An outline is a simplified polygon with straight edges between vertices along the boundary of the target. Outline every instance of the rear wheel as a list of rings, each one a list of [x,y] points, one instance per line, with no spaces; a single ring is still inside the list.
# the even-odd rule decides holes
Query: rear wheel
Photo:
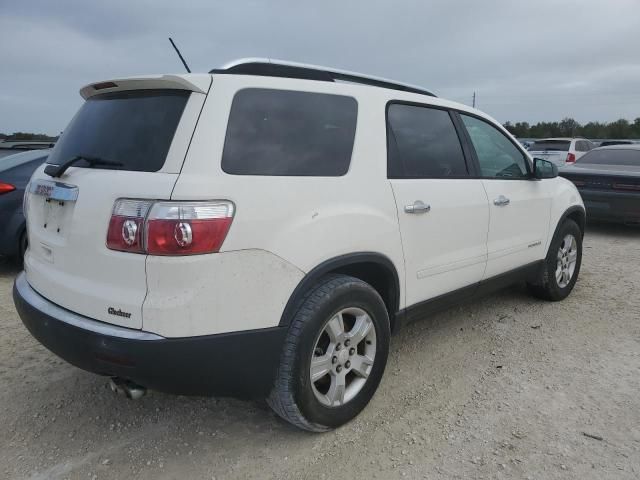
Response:
[[[528,285],[531,292],[536,296],[545,300],[556,301],[562,300],[570,294],[577,280],[581,265],[582,253],[582,233],[576,223],[571,220],[566,220],[556,232],[552,241],[542,269],[538,279],[532,284]]]
[[[377,389],[386,365],[390,335],[388,314],[384,303],[379,294],[368,284],[358,279],[341,274],[325,278],[309,292],[292,320],[284,347],[275,384],[267,402],[278,415],[300,428],[317,432],[324,431],[340,426],[355,417],[368,403]]]
[[[19,243],[19,262],[23,262],[26,251],[28,247],[28,238],[26,230],[24,230],[20,236]]]

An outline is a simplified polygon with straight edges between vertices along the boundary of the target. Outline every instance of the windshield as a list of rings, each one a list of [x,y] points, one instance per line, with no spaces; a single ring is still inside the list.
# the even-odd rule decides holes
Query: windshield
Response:
[[[568,152],[571,142],[567,140],[539,140],[541,141],[536,141],[529,147],[529,151],[555,151]]]
[[[33,150],[20,153],[16,153],[7,157],[0,159],[0,172],[8,170],[22,165],[35,160],[40,159],[44,160],[47,156],[49,154],[49,150]]]
[[[635,166],[640,166],[640,149],[604,149],[602,150],[593,150],[580,158],[575,162],[581,164],[602,165]]]
[[[115,168],[124,170],[154,172],[162,168],[190,92],[179,90],[139,90],[134,91],[107,93],[89,98],[81,108],[62,135],[48,159],[48,163],[59,165],[77,156],[91,156],[114,162],[119,162],[123,166],[94,165],[94,168]],[[75,166],[86,167],[90,165],[86,162],[78,162]]]

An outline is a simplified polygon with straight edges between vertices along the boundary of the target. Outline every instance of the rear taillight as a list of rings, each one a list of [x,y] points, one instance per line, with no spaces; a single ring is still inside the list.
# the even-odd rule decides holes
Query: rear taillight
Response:
[[[107,247],[116,250],[154,255],[189,255],[218,252],[226,237],[234,215],[234,204],[228,201],[194,202],[168,201],[152,202],[126,199],[116,201],[110,222],[107,237]]]
[[[613,183],[612,187],[617,190],[638,191],[640,191],[640,184],[635,184],[617,183]]]
[[[232,202],[159,202],[153,205],[147,221],[147,253],[154,255],[185,255],[217,252],[225,239],[233,218],[234,208]]]
[[[7,183],[0,182],[0,195],[14,191],[16,188],[14,185]]]
[[[586,184],[586,182],[582,180],[571,180],[574,184],[576,186],[585,186]]]
[[[571,153],[568,153],[566,160],[566,163],[575,163],[576,161],[576,159],[575,154]]]
[[[153,202],[137,200],[121,199],[116,201],[109,224],[107,235],[107,247],[110,249],[138,253],[144,253],[144,225],[147,215]]]

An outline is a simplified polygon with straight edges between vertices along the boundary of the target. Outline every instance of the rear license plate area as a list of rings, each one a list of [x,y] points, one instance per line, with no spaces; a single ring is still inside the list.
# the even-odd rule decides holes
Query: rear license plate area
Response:
[[[78,187],[54,181],[38,180],[33,182],[30,186],[29,192],[33,195],[30,201],[33,202],[39,211],[38,219],[39,227],[49,235],[58,236],[64,236],[70,221],[71,211],[78,196]]]

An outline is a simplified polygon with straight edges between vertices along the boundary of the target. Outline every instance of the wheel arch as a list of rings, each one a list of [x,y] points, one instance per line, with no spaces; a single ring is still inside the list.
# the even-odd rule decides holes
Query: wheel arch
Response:
[[[558,230],[565,220],[569,219],[574,221],[577,223],[583,238],[584,234],[586,225],[586,212],[584,208],[580,205],[573,205],[566,209],[560,217],[557,222],[553,231],[553,234],[549,237],[547,245],[547,254],[551,244],[552,240],[555,236]]]
[[[557,223],[554,231],[554,235],[560,226],[566,219],[570,219],[576,222],[580,229],[582,236],[584,237],[585,228],[586,224],[586,210],[581,206],[575,205],[568,208],[561,216]]]
[[[326,260],[308,272],[295,288],[285,307],[280,320],[279,326],[288,326],[296,311],[304,299],[305,293],[323,277],[330,274],[342,274],[355,277],[371,285],[381,296],[387,308],[389,316],[391,330],[393,331],[395,324],[395,316],[399,309],[400,299],[400,284],[397,269],[391,260],[383,254],[372,252],[357,252],[343,255]]]

